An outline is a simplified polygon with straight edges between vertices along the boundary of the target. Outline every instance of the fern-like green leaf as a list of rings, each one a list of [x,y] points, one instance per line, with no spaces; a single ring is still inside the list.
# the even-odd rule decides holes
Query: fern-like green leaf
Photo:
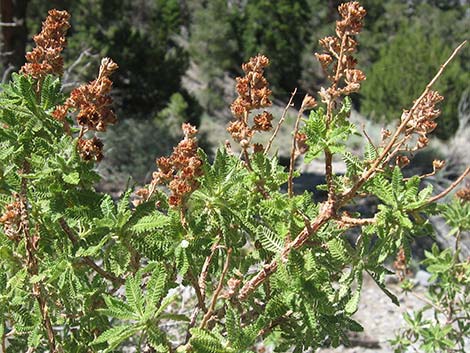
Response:
[[[105,296],[104,299],[107,309],[102,310],[106,315],[122,320],[137,320],[138,317],[132,307],[128,304],[120,300],[110,296]]]
[[[283,240],[276,234],[267,227],[262,225],[259,225],[256,230],[258,236],[264,249],[276,253],[280,253],[283,248]]]
[[[167,277],[165,268],[162,264],[157,264],[151,275],[151,276],[147,284],[147,310],[154,310],[155,308],[161,300],[165,293],[165,286]]]
[[[131,229],[136,233],[139,234],[146,232],[156,231],[154,230],[160,229],[168,225],[170,221],[168,216],[166,216],[158,212],[154,212],[153,214],[146,216],[142,217],[137,223],[133,225]]]
[[[135,310],[141,317],[143,314],[144,301],[143,299],[142,292],[140,287],[141,279],[139,275],[135,275],[134,277],[128,277],[125,284],[126,294],[127,301],[134,311]]]

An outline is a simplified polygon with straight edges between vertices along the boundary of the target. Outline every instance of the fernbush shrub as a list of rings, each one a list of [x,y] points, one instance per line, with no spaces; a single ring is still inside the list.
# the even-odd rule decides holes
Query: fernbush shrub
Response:
[[[105,131],[117,120],[111,108],[111,74],[118,67],[110,58],[103,59],[97,79],[73,90],[68,98],[61,93],[62,51],[68,26],[68,13],[51,10],[41,32],[35,39],[37,46],[27,57],[28,63],[3,88],[0,98],[1,231],[0,236],[0,336],[2,349],[7,352],[119,352],[127,345],[141,351],[166,352],[253,352],[255,345],[272,343],[276,352],[300,352],[327,344],[347,343],[347,332],[363,329],[351,317],[358,308],[363,277],[367,272],[394,303],[398,301],[385,285],[385,261],[399,252],[406,260],[413,237],[430,227],[426,219],[436,203],[470,172],[468,167],[456,183],[442,193],[432,196],[432,187],[421,188],[423,176],[404,178],[401,170],[417,150],[425,148],[439,112],[436,106],[443,97],[430,89],[457,49],[409,110],[405,110],[395,131],[384,131],[381,141],[368,141],[363,155],[354,155],[345,149],[345,141],[361,131],[348,120],[351,105],[348,95],[358,91],[365,77],[353,58],[365,11],[356,1],[339,6],[341,18],[336,24],[336,35],[320,40],[325,53],[317,54],[331,85],[320,90],[321,104],[308,94],[304,98],[294,127],[289,169],[283,168],[269,150],[291,102],[264,146],[252,143],[253,136],[273,131],[273,117],[269,111],[271,91],[263,73],[270,60],[260,54],[242,66],[246,75],[237,79],[238,97],[231,106],[234,118],[228,128],[240,154],[228,144],[218,149],[212,162],[197,145],[197,128],[183,123],[183,137],[169,157],[160,157],[150,184],[138,190],[128,189],[116,203],[110,195],[94,190],[100,178],[93,167],[104,158],[103,143],[96,133]],[[325,162],[327,200],[317,203],[309,193],[294,195],[295,160],[304,153],[306,163],[321,157]],[[371,219],[344,210],[356,200],[373,195],[379,200],[378,212]],[[341,157],[347,165],[346,175],[336,175],[332,169],[332,157]],[[361,234],[352,245],[343,234],[352,228],[358,228]],[[178,309],[182,291],[190,288],[194,298]],[[434,161],[434,173],[443,167],[443,161]]]

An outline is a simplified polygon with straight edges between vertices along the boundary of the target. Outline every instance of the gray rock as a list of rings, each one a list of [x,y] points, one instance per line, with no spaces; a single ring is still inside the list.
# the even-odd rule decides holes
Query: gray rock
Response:
[[[425,287],[427,287],[431,284],[429,280],[431,276],[432,275],[423,270],[419,270],[416,274],[414,280],[415,284]]]

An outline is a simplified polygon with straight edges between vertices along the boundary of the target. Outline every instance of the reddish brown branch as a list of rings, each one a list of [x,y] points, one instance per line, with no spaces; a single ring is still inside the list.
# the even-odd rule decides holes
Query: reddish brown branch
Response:
[[[285,120],[286,115],[289,108],[293,106],[292,102],[295,95],[297,91],[297,88],[295,88],[291,95],[291,96],[281,116],[280,120],[275,129],[272,136],[271,137],[268,142],[264,152],[265,156],[268,153],[270,148],[282,125]]]
[[[22,176],[21,183],[20,201],[21,213],[21,227],[24,237],[27,256],[27,263],[28,271],[31,276],[37,276],[39,272],[39,267],[37,259],[35,255],[39,239],[38,228],[33,237],[31,234],[29,223],[28,203],[27,194],[27,179]],[[42,319],[43,325],[46,331],[50,352],[55,353],[62,351],[57,349],[52,324],[50,318],[46,299],[43,292],[41,283],[37,282],[33,284],[32,293],[38,303]],[[30,173],[30,167],[29,163],[25,161],[23,164],[22,174],[26,174]]]
[[[354,218],[346,215],[342,215],[339,220],[340,224],[346,226],[353,226],[351,227],[369,225],[375,223],[376,219],[374,218]]]
[[[90,267],[97,273],[102,277],[109,280],[115,284],[119,285],[123,285],[125,283],[124,279],[118,277],[111,273],[106,271],[99,266],[88,256],[84,256],[82,259],[83,262]],[[78,243],[78,241],[70,228],[63,218],[58,221],[62,229],[67,235],[69,239],[75,247]]]
[[[395,145],[395,143],[400,135],[405,130],[407,125],[412,118],[419,105],[427,95],[431,88],[442,74],[447,65],[451,62],[460,50],[466,43],[466,41],[464,41],[456,48],[445,62],[440,67],[438,71],[431,81],[428,83],[420,97],[415,101],[406,118],[403,120],[382,152],[376,159],[372,165],[360,178],[353,187],[352,187],[341,196],[341,204],[343,204],[350,200],[366,181],[374,174],[381,163],[388,155],[390,151]]]
[[[295,249],[298,249],[308,241],[310,236],[315,233],[318,232],[321,227],[333,218],[335,210],[332,202],[325,202],[321,208],[320,213],[310,225],[310,227],[305,227],[298,235],[295,239],[286,245],[280,255],[279,260],[275,259],[264,265],[262,269],[241,288],[238,297],[239,300],[244,300],[266,280],[276,271],[280,261],[284,263],[287,262],[290,252]]]
[[[229,264],[232,251],[232,247],[227,249],[227,254],[226,258],[220,279],[217,287],[213,294],[210,305],[208,309],[201,322],[200,327],[202,329],[204,328],[211,317],[215,307],[218,298],[223,287],[224,281],[224,279],[227,273],[229,268]]]
[[[463,173],[447,188],[439,194],[432,197],[428,200],[428,204],[432,203],[444,197],[456,187],[457,187],[460,182],[470,173],[470,167],[467,167]]]
[[[296,138],[299,128],[300,121],[303,114],[305,108],[302,106],[298,113],[294,128],[291,147],[290,156],[289,174],[288,177],[288,196],[291,197],[293,196],[293,178],[295,161],[296,157],[295,153],[296,149]]]
[[[216,241],[211,247],[211,251],[209,255],[206,258],[201,270],[201,274],[200,274],[198,282],[201,294],[204,299],[205,295],[206,287],[206,282],[208,271],[208,269],[213,257],[218,246],[220,241],[220,236]]]

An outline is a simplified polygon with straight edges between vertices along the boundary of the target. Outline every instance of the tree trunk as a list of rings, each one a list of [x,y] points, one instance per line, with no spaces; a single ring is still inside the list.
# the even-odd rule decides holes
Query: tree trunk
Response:
[[[4,74],[19,70],[25,61],[25,51],[27,39],[26,16],[26,12],[28,0],[0,0],[1,18],[2,25],[1,28],[2,37],[1,50],[1,62],[3,66]]]

